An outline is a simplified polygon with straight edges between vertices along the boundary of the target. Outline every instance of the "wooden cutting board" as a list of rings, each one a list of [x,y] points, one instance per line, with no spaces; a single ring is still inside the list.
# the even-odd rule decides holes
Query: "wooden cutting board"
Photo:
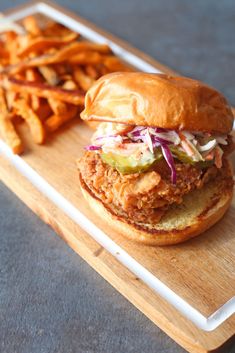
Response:
[[[213,227],[202,236],[181,245],[161,248],[141,246],[127,240],[116,233],[90,211],[82,196],[78,186],[78,178],[76,168],[76,159],[82,155],[84,145],[88,144],[92,131],[78,119],[49,138],[46,145],[38,146],[33,143],[26,126],[20,124],[19,129],[28,149],[22,158],[30,167],[82,213],[102,230],[134,259],[181,298],[207,318],[214,313],[234,296],[235,290],[235,197],[230,209],[221,222]],[[1,180],[37,214],[57,232],[68,244],[119,291],[147,316],[177,342],[190,352],[211,352],[217,349],[233,337],[235,330],[235,315],[232,316],[213,331],[207,332],[197,327],[170,304],[131,272],[94,240],[58,207],[50,201],[18,171],[3,154],[0,158],[0,170]],[[157,62],[132,48],[127,44],[107,34],[107,37],[133,53],[146,60],[158,69],[165,71],[170,71]],[[52,6],[60,11],[99,32],[97,28],[80,18],[54,5]]]

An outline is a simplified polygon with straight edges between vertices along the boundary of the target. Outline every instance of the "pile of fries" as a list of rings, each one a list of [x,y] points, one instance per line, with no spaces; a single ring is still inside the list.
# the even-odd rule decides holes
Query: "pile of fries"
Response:
[[[23,152],[24,148],[22,141],[16,129],[16,123],[23,120],[27,124],[35,143],[40,144],[44,143],[47,134],[53,132],[65,123],[78,116],[83,107],[85,93],[99,77],[110,72],[119,71],[129,71],[131,70],[114,55],[108,45],[92,43],[82,39],[80,35],[57,23],[50,22],[41,27],[34,16],[26,17],[23,22],[21,31],[17,32],[10,30],[0,33],[0,135],[11,148],[14,153],[19,154]]]

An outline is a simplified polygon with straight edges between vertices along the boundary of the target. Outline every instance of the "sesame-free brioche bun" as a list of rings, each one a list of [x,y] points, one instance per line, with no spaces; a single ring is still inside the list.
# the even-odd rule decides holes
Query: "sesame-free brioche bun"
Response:
[[[94,84],[88,91],[85,98],[85,108],[81,114],[82,119],[87,120],[105,121],[135,125],[152,126],[178,130],[199,131],[226,134],[231,131],[233,123],[233,114],[225,98],[216,90],[199,81],[183,77],[179,77],[162,74],[153,74],[138,72],[123,73],[119,72],[106,75],[97,80]]]
[[[79,177],[81,189],[84,196],[93,211],[102,218],[107,225],[122,235],[134,241],[147,245],[157,246],[170,245],[184,242],[189,239],[199,235],[211,227],[221,219],[231,204],[233,194],[232,169],[230,163],[226,160],[223,168],[226,179],[218,177],[204,185],[203,188],[192,191],[183,197],[183,204],[171,206],[159,222],[155,224],[151,223],[146,219],[146,223],[136,223],[134,220],[124,217],[121,209],[116,207],[109,202],[102,202],[100,198],[88,187],[80,172]]]

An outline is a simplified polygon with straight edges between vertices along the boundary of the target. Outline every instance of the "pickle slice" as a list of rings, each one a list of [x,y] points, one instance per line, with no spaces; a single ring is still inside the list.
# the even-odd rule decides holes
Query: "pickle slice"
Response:
[[[101,157],[103,161],[112,167],[116,169],[122,174],[131,174],[145,171],[149,169],[151,167],[153,163],[162,158],[162,155],[161,151],[156,151],[155,154],[150,153],[152,152],[147,152],[143,154],[142,155],[139,159],[137,159],[130,155],[131,156],[124,156],[122,155],[109,152],[110,153],[101,153]]]
[[[154,165],[154,163],[162,159],[163,157],[160,147],[154,151],[154,155],[150,151],[144,152],[138,160],[133,155],[127,156],[122,155],[117,153],[110,152],[106,153],[101,153],[101,159],[106,163],[112,167],[116,169],[122,174],[130,174],[147,171],[150,167]],[[212,165],[215,161],[204,161],[196,162],[185,153],[174,146],[170,146],[170,149],[173,155],[173,157],[177,159],[183,163],[193,165],[198,167],[202,169],[207,168]]]
[[[173,146],[169,146],[170,149],[172,153],[174,158],[176,158],[182,162],[188,164],[194,165],[194,164],[198,162],[193,161],[193,159],[188,156],[185,152],[181,151],[176,147],[172,145]]]
[[[176,158],[183,163],[193,165],[198,167],[202,169],[208,168],[209,166],[213,165],[214,161],[215,160],[207,161],[195,161],[186,154],[185,152],[181,151],[174,146],[170,146],[170,149],[172,153],[174,158]]]

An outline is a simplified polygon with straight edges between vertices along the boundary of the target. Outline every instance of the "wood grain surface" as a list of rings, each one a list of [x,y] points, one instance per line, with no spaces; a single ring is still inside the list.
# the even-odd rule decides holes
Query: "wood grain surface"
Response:
[[[99,227],[110,235],[112,239],[147,269],[205,316],[209,316],[235,295],[235,276],[234,272],[235,256],[235,239],[234,235],[235,213],[235,197],[230,209],[222,220],[203,235],[184,244],[165,248],[158,248],[142,246],[129,241],[116,233],[92,213],[85,202],[79,189],[76,167],[76,159],[82,155],[84,145],[88,144],[92,130],[78,119],[50,137],[45,145],[39,147],[33,143],[29,132],[26,126],[19,124],[19,131],[28,149],[22,158],[41,176]],[[235,334],[235,319],[234,315],[214,331],[207,333],[197,328],[164,300],[157,295],[108,253],[87,234],[42,195],[1,156],[0,161],[1,180],[13,191],[36,213],[47,223],[82,257],[117,289],[171,337],[190,352],[212,352],[223,344]],[[173,72],[157,62],[119,40],[108,34],[109,38],[115,41],[120,45],[146,60],[157,68],[166,72]],[[71,15],[75,18],[98,31],[97,28],[77,16]]]

